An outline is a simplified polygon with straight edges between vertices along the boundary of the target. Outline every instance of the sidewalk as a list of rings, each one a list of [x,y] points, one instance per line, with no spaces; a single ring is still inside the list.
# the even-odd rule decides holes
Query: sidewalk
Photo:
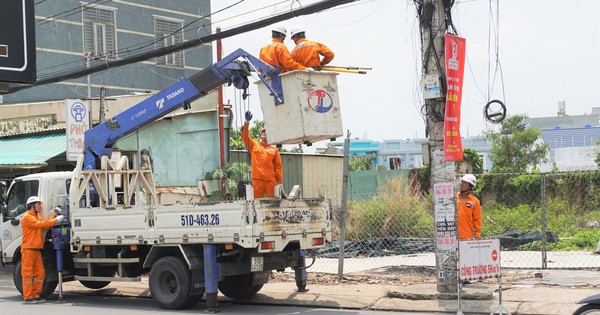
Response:
[[[375,279],[366,282],[346,281],[331,283],[310,283],[307,287],[310,291],[302,293],[296,292],[292,274],[287,273],[283,277],[289,279],[277,279],[265,285],[258,294],[242,301],[243,303],[302,306],[333,308],[383,310],[388,311],[410,311],[437,312],[448,314],[457,314],[457,301],[455,295],[445,295],[437,292],[436,282],[430,281],[423,283],[392,283],[383,279]],[[521,274],[522,279],[513,283],[503,284],[503,307],[513,314],[568,315],[580,306],[575,303],[588,296],[599,293],[600,284],[600,272],[580,270],[551,270],[541,271],[543,278],[534,278],[533,274],[540,271],[508,271]],[[497,282],[493,278],[482,282],[477,282],[473,287],[464,287],[462,293],[462,311],[466,314],[489,314],[498,308]],[[145,276],[141,283],[122,283],[109,285],[106,289],[96,290],[95,294],[103,294],[150,297]],[[64,285],[65,294],[79,293],[94,294],[76,282],[69,282]],[[309,279],[330,278],[332,275],[309,273]],[[226,297],[220,296],[220,301],[231,301]]]

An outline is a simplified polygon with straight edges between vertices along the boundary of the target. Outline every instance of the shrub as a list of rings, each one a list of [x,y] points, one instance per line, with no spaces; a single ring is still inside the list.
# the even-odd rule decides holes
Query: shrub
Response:
[[[432,237],[433,229],[432,200],[412,190],[410,185],[401,177],[389,178],[376,195],[360,201],[352,201],[348,203],[347,240],[356,240],[374,237],[392,236],[409,237]]]

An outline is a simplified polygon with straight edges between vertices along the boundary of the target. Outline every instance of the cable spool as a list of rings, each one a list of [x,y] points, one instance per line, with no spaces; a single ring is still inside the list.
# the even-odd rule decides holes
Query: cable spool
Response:
[[[483,111],[484,117],[488,122],[498,124],[496,123],[501,123],[506,117],[507,110],[505,105],[502,101],[498,100],[490,100],[484,107]],[[499,104],[500,108],[499,110],[495,110],[492,108],[492,104]]]

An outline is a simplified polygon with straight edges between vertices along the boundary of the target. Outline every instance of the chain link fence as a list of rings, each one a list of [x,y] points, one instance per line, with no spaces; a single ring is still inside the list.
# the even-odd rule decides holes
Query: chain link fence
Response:
[[[600,269],[599,241],[600,237],[600,172],[580,172],[576,173],[518,174],[495,174],[477,175],[478,185],[474,193],[482,203],[482,237],[499,237],[502,244],[502,268],[547,269]],[[318,252],[321,259],[338,261],[340,231],[345,228],[346,238],[343,255],[344,273],[348,273],[387,266],[435,266],[433,208],[430,194],[422,192],[418,183],[403,176],[389,177],[384,184],[379,185],[376,193],[362,194],[350,194],[347,201],[346,225],[342,224],[342,209],[334,209],[334,242]]]

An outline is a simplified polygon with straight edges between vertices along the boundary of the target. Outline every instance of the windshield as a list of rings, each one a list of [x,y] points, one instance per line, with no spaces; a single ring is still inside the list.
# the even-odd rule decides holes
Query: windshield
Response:
[[[26,202],[29,197],[33,196],[38,195],[39,181],[37,180],[33,180],[31,181],[16,181],[12,186],[7,197],[7,207],[8,217],[15,217],[27,211],[26,206]]]

